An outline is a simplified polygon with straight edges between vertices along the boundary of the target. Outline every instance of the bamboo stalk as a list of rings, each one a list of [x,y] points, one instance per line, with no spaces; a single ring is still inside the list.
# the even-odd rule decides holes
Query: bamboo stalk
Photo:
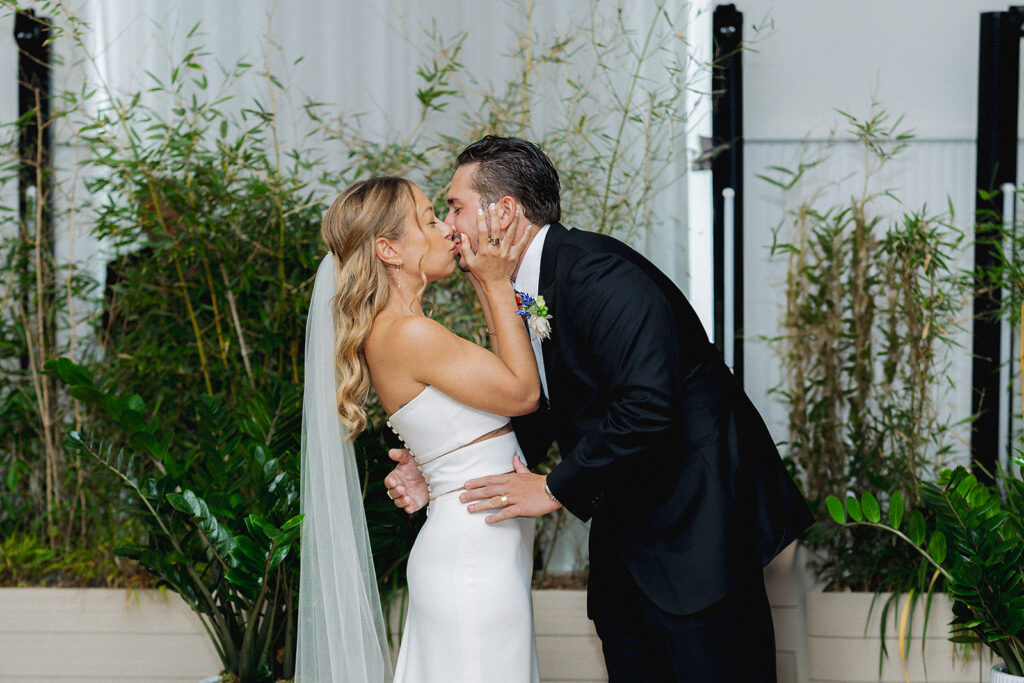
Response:
[[[226,288],[225,295],[228,301],[229,309],[239,343],[240,352],[248,380],[252,385],[253,381],[253,377],[249,359],[248,350],[245,340],[244,334],[239,317],[235,298],[232,290],[230,286],[228,276],[222,261],[219,265],[221,274]]]
[[[190,299],[187,285],[179,259],[176,254],[173,259],[180,286],[180,292],[186,308],[196,341],[201,368],[208,394],[213,395],[212,384],[210,378],[205,352],[203,346],[202,337],[197,318]],[[163,231],[167,234],[167,227],[162,214],[162,207],[153,183],[149,182],[148,187],[156,218]]]
[[[217,336],[219,353],[222,361],[226,363],[227,347],[228,343],[223,334],[220,322],[220,314],[217,295],[209,265],[209,259],[204,255],[201,259],[209,288],[214,318],[214,324]]]

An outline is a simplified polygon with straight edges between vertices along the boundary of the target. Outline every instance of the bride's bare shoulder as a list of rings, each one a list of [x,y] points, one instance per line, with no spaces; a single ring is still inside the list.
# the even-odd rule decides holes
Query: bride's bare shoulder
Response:
[[[379,353],[391,358],[408,353],[419,355],[444,347],[454,335],[440,323],[424,316],[401,316],[376,321],[366,343],[366,352],[371,355]]]

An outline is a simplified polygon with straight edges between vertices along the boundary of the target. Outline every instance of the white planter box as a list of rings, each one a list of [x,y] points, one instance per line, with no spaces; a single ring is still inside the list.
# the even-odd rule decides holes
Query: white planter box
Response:
[[[47,681],[157,681],[193,683],[221,669],[218,657],[197,617],[176,594],[150,590],[29,588],[0,588],[0,680],[27,683]],[[538,590],[533,592],[539,662],[542,680],[548,683],[597,683],[607,680],[599,639],[586,615],[586,593],[581,590]],[[765,571],[775,621],[781,683],[797,683],[797,662],[803,647],[803,625],[799,571],[794,573],[793,549],[788,550]]]
[[[913,636],[907,658],[907,680],[904,675],[900,660],[897,639],[900,604],[894,617],[890,609],[886,641],[889,654],[879,678],[880,629],[879,624],[882,604],[889,594],[880,595],[868,623],[867,618],[873,597],[871,593],[826,593],[817,588],[807,592],[807,647],[808,679],[811,683],[840,681],[862,683],[878,681],[898,683],[906,680],[915,683],[988,683],[991,666],[990,657],[972,651],[965,661],[962,656],[954,654],[953,646],[948,640],[948,624],[952,618],[950,602],[945,594],[934,595],[928,622],[925,649],[922,655],[920,636],[924,619],[923,599],[919,602],[913,615]]]
[[[160,681],[193,683],[221,669],[218,657],[198,619],[177,595],[153,590],[138,591],[119,589],[3,588],[0,594],[0,680],[27,683],[38,681]]]
[[[149,590],[95,589],[0,588],[0,681],[39,682],[141,681],[194,683],[220,670],[220,662],[198,618],[177,595]],[[587,616],[585,591],[534,590],[535,619],[542,680],[549,682],[595,683],[607,680],[599,641]]]

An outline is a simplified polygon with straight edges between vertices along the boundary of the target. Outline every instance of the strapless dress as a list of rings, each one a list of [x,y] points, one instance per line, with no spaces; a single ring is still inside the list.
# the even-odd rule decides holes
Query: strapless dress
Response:
[[[388,423],[412,454],[427,483],[430,496],[425,523],[415,541],[408,563],[409,608],[395,672],[395,683],[477,683],[488,681],[515,683],[539,683],[531,595],[532,557],[535,521],[531,518],[516,518],[488,525],[484,518],[493,511],[469,513],[458,497],[467,479],[512,471],[512,457],[521,451],[513,432],[470,445],[464,445],[507,424],[510,419],[466,406],[429,385],[392,415]]]

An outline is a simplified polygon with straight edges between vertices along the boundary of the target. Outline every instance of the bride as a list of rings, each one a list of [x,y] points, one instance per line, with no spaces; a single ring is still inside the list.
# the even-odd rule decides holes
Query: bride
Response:
[[[468,478],[510,472],[519,447],[507,417],[533,412],[541,393],[537,367],[510,278],[532,229],[515,216],[505,235],[490,234],[488,226],[509,222],[492,206],[477,215],[476,253],[467,238],[436,218],[429,200],[417,186],[402,178],[382,177],[355,183],[337,198],[324,217],[322,234],[330,252],[318,268],[307,325],[302,461],[303,524],[296,681],[384,681],[393,679],[351,442],[367,425],[365,402],[372,384],[394,430],[412,454],[429,487],[428,517],[415,542],[408,562],[409,612],[393,680],[415,682],[496,681],[539,682],[530,597],[534,521],[526,516],[488,525],[483,515],[469,513],[457,493]],[[477,293],[495,352],[461,338],[423,314],[421,302],[425,285],[453,274],[458,253]]]

